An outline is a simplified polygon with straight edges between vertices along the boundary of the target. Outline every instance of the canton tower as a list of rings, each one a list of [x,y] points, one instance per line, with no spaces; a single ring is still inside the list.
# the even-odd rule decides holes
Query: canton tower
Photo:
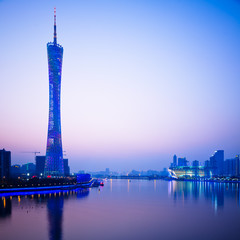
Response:
[[[53,42],[49,42],[47,45],[48,58],[49,78],[49,116],[48,129],[47,146],[46,155],[45,168],[44,172],[45,176],[49,176],[49,175],[54,177],[63,176],[64,174],[63,154],[62,147],[61,127],[60,106],[61,79],[62,66],[63,52],[63,47],[57,43],[56,22],[56,10],[54,7],[54,37]]]

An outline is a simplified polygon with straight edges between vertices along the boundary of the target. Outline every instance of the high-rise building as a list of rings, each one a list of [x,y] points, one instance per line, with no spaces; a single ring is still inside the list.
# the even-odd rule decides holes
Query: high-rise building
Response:
[[[182,158],[178,158],[178,166],[188,166],[188,160],[187,162],[186,157]]]
[[[206,168],[210,168],[211,167],[210,160],[206,160],[204,163],[204,165]]]
[[[199,167],[199,165],[200,165],[198,160],[194,160],[192,163],[192,166],[195,167]]]
[[[69,176],[70,174],[70,168],[68,164],[68,159],[63,159],[64,165],[64,174],[65,176]]]
[[[212,173],[212,169],[211,165],[210,160],[206,160],[204,163],[204,170],[205,174],[204,172],[205,176],[205,177],[210,178]]]
[[[177,156],[175,154],[173,157],[173,166],[175,166],[176,168],[177,164]]]
[[[192,166],[194,170],[193,172],[194,172],[195,177],[198,177],[199,175],[199,168],[200,164],[198,160],[194,160],[192,163]]]
[[[240,156],[238,155],[236,155],[234,161],[234,176],[239,176],[240,174],[240,165],[239,167],[240,163]]]
[[[224,162],[224,175],[227,176],[234,177],[232,176],[236,177],[239,176],[239,155],[236,155],[236,157],[232,159],[226,159]]]
[[[45,164],[46,156],[37,156],[35,157],[36,165],[36,175],[39,177],[43,176],[44,172]]]
[[[56,21],[56,9],[54,9],[54,37],[53,42],[49,42],[47,45],[48,56],[49,78],[49,117],[48,130],[47,145],[45,167],[44,172],[45,176],[50,175],[56,177],[64,175],[64,169],[63,156],[62,145],[61,128],[60,105],[61,80],[62,69],[63,49],[61,45],[57,44]]]
[[[215,151],[214,155],[210,157],[210,164],[213,170],[213,175],[222,176],[224,173],[224,150],[219,150]]]
[[[233,174],[233,159],[226,159],[224,162],[224,175],[227,176],[232,176]]]
[[[9,179],[10,177],[11,160],[11,152],[9,151],[5,151],[7,150],[4,149],[0,150],[0,179]]]
[[[16,178],[21,177],[21,172],[22,174],[21,167],[21,166],[17,164],[13,165],[11,167],[11,178]]]

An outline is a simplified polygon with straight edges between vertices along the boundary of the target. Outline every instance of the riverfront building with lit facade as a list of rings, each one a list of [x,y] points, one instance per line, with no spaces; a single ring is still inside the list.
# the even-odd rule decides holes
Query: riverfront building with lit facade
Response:
[[[175,167],[170,167],[169,170],[170,175],[175,178],[190,177],[205,177],[207,175],[204,166],[177,166]]]
[[[48,58],[49,76],[49,109],[48,132],[47,143],[46,158],[44,170],[44,176],[51,176],[55,177],[64,176],[64,167],[62,145],[61,127],[60,104],[61,82],[62,69],[63,49],[61,45],[57,44],[56,19],[56,11],[54,8],[54,37],[53,42],[49,42],[47,45]]]
[[[190,178],[194,177],[199,178],[199,177],[203,178],[220,177],[226,176],[224,177],[239,177],[240,175],[240,160],[239,155],[236,155],[236,157],[232,159],[228,159],[224,162],[224,150],[218,150],[214,152],[214,153],[210,158],[210,159],[205,161],[205,162],[203,166],[201,166],[198,160],[193,161],[191,165],[189,165],[187,160],[185,159],[187,158],[178,158],[177,162],[176,160],[176,155],[174,155],[173,160],[169,169],[169,171],[170,175],[174,178],[186,178],[190,177]]]

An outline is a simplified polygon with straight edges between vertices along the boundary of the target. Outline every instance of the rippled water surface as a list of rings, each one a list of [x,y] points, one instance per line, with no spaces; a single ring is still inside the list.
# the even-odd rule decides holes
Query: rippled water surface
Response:
[[[52,191],[11,196],[0,195],[0,240],[11,239],[80,239],[89,240],[128,239],[192,239],[240,239],[240,196],[238,184],[202,183],[154,180],[150,181],[142,180],[107,180],[104,187],[88,189],[80,189],[68,191]]]

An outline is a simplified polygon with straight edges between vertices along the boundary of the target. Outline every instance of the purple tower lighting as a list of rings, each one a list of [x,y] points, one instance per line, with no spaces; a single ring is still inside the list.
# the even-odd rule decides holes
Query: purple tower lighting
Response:
[[[44,172],[45,176],[50,175],[56,177],[63,176],[64,174],[63,154],[62,147],[61,127],[60,104],[61,82],[62,65],[63,53],[63,47],[57,43],[56,22],[56,8],[54,8],[54,37],[53,42],[49,42],[47,45],[48,56],[49,78],[49,117],[48,130],[47,145],[45,167]]]

